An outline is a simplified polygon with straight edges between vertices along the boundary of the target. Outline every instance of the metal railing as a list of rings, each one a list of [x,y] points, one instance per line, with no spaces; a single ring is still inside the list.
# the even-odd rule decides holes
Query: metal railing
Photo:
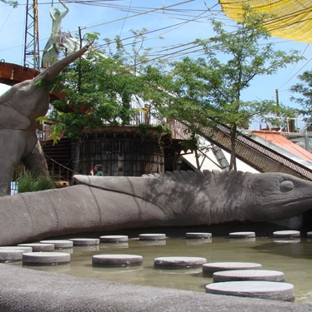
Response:
[[[73,170],[61,164],[50,157],[46,155],[47,162],[50,173],[51,178],[55,181],[59,180],[60,181],[66,181],[70,182],[71,178],[73,174]]]
[[[299,162],[285,154],[281,151],[278,151],[258,142],[254,139],[246,135],[239,135],[236,139],[236,151],[237,157],[256,169],[262,172],[282,172],[294,175],[305,179],[312,180],[312,163],[310,167],[303,163],[305,161]],[[224,149],[229,152],[231,151],[231,144],[230,129],[219,124],[216,130],[210,127],[200,128],[199,134],[209,141]]]

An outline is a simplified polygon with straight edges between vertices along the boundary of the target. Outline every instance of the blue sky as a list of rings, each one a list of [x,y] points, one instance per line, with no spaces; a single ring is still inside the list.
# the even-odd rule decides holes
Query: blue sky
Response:
[[[66,1],[69,11],[68,15],[62,20],[62,31],[69,31],[75,37],[80,26],[82,33],[99,32],[102,38],[108,37],[112,39],[118,34],[123,39],[131,36],[130,29],[138,30],[144,27],[153,32],[147,35],[147,39],[145,43],[146,48],[151,47],[161,55],[165,54],[165,49],[170,49],[174,47],[176,51],[180,50],[182,45],[190,42],[197,38],[205,39],[213,35],[209,20],[214,19],[222,21],[226,24],[233,24],[233,22],[226,18],[222,12],[217,0],[117,0],[103,1],[88,0],[84,1],[79,0],[75,1]],[[256,100],[275,99],[276,95],[275,89],[279,89],[279,100],[283,105],[294,106],[289,99],[290,95],[289,88],[298,81],[296,77],[303,71],[311,68],[309,61],[312,57],[312,49],[308,44],[272,37],[276,49],[287,51],[291,49],[299,50],[307,59],[295,65],[289,65],[285,68],[280,70],[277,75],[262,77],[255,79],[250,89],[244,93],[244,100]],[[23,58],[25,34],[26,0],[19,0],[19,6],[15,9],[7,5],[0,3],[0,60],[7,62],[23,65]],[[52,22],[49,13],[50,6],[64,10],[59,4],[58,0],[46,1],[38,0],[40,49],[43,49],[50,35]],[[196,57],[194,53],[189,52],[187,55]],[[160,41],[159,36],[165,38]],[[157,31],[162,27],[163,31]]]

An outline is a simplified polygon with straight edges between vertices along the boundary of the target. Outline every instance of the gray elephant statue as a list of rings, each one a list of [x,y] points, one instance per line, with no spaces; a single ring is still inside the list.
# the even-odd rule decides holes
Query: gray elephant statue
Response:
[[[88,46],[87,46],[55,63],[43,71],[37,76],[30,80],[26,80],[15,85],[0,97],[0,143],[1,147],[0,162],[0,195],[6,195],[10,194],[10,183],[16,166],[21,162],[29,169],[37,173],[48,175],[48,170],[45,158],[36,134],[36,130],[39,126],[37,118],[46,114],[50,103],[48,89],[40,86],[41,82],[44,84],[53,84],[54,80],[59,73],[72,62],[84,54],[87,50]]]

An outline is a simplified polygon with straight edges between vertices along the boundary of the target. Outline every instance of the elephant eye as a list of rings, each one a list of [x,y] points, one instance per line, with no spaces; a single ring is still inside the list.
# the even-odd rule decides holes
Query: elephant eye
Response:
[[[293,190],[294,186],[293,182],[289,181],[283,181],[282,183],[281,181],[280,188],[281,192],[288,192],[292,190]]]

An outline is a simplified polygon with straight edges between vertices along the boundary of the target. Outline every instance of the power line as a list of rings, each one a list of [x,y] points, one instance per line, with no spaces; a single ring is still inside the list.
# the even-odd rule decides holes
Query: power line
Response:
[[[120,31],[120,36],[121,36],[125,23],[128,18],[130,11],[130,10],[132,6],[132,0],[130,0],[129,8],[127,12],[127,15],[124,20]]]

